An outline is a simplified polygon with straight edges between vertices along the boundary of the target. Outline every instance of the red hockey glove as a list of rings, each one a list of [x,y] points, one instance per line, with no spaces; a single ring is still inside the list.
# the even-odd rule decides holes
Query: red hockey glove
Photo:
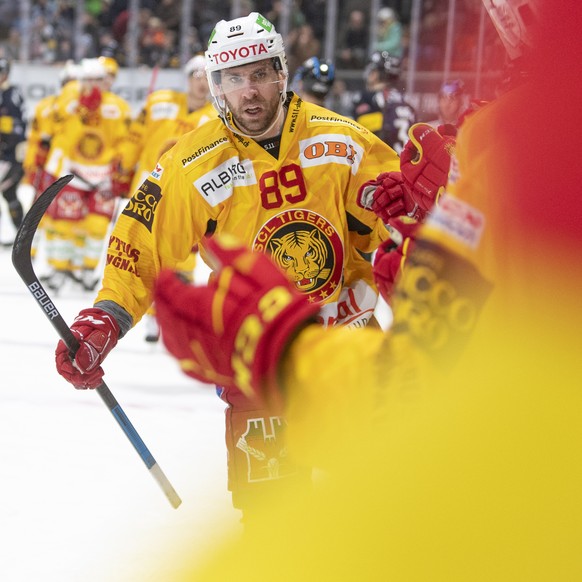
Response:
[[[122,168],[119,162],[114,162],[112,165],[111,182],[112,194],[117,197],[124,198],[130,198],[130,188],[133,177],[133,172]]]
[[[70,329],[80,343],[80,347],[72,361],[68,349],[62,340],[58,343],[55,356],[57,372],[78,389],[95,389],[101,384],[104,372],[101,367],[101,363],[117,343],[120,329],[118,324],[114,317],[102,310],[97,308],[83,309],[76,318]]]
[[[389,219],[395,217],[409,214],[410,212],[414,216],[417,206],[412,197],[409,188],[404,182],[400,172],[391,172],[387,173],[381,173],[378,177],[363,184],[358,194],[358,204],[362,207],[373,211],[384,223],[388,223]]]
[[[176,357],[185,373],[201,381],[239,389],[246,395],[273,409],[281,409],[281,399],[276,380],[277,367],[283,351],[293,334],[318,311],[318,305],[309,303],[306,296],[295,290],[285,275],[266,255],[250,251],[228,237],[221,237],[219,242],[211,238],[206,246],[217,272],[208,285],[199,287],[186,284],[173,272],[163,271],[156,284],[155,303],[163,340],[170,353]]]
[[[390,220],[387,225],[392,237],[383,242],[377,250],[373,267],[373,273],[374,279],[380,293],[386,302],[390,304],[396,278],[403,269],[407,256],[413,247],[417,229],[420,223],[408,217],[399,217]]]
[[[454,150],[455,142],[454,137],[441,135],[436,129],[426,123],[417,123],[410,128],[408,133],[410,138],[403,150],[400,157],[401,172],[405,183],[409,186],[412,198],[419,208],[418,217],[421,221],[426,214],[438,200],[447,182],[451,156]]]

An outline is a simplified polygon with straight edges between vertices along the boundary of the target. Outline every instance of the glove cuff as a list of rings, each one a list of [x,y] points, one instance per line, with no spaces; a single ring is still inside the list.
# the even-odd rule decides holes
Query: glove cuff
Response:
[[[319,305],[309,303],[306,297],[295,291],[291,291],[291,297],[284,295],[290,292],[287,288],[279,287],[273,289],[273,300],[267,309],[258,309],[246,317],[239,327],[239,331],[234,343],[234,349],[231,362],[235,384],[247,397],[257,400],[269,408],[282,408],[281,388],[278,379],[278,373],[281,357],[285,349],[299,329],[307,322],[313,321],[319,309]],[[276,310],[279,301],[288,302],[282,309]]]
[[[281,318],[273,328],[271,334],[266,334],[259,347],[253,368],[253,374],[255,389],[268,407],[274,410],[282,411],[284,404],[284,379],[280,374],[284,354],[294,339],[304,327],[316,322],[315,317],[319,310],[319,306],[312,304],[305,304],[301,305],[293,305],[289,312],[282,314]]]

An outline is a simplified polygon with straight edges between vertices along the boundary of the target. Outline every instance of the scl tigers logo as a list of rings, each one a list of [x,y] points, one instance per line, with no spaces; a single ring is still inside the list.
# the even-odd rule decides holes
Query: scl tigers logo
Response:
[[[325,267],[328,254],[328,250],[318,230],[314,229],[310,231],[298,231],[289,233],[279,239],[273,239],[269,246],[272,250],[272,256],[280,267],[287,272],[289,279],[295,283],[299,290],[306,292],[311,291],[317,284],[319,279],[327,279],[332,269]]]
[[[104,144],[103,140],[99,134],[90,132],[86,132],[77,143],[76,150],[83,158],[90,160],[95,160],[100,156],[104,148]]]
[[[341,285],[344,255],[342,242],[335,228],[322,216],[313,212],[300,209],[283,212],[273,217],[260,229],[253,244],[254,250],[270,253],[275,261],[287,274],[291,282],[302,292],[309,295],[311,301],[325,302]]]

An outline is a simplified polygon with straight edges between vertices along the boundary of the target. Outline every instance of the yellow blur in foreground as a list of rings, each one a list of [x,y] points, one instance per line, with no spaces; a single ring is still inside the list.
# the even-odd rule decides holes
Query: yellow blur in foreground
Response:
[[[582,531],[582,457],[582,397],[572,373],[576,369],[573,351],[576,339],[536,318],[529,326],[532,336],[523,335],[519,322],[490,321],[500,332],[473,344],[459,369],[443,383],[434,380],[430,394],[403,393],[385,394],[387,415],[378,425],[361,423],[373,401],[367,397],[374,374],[352,374],[347,364],[340,374],[330,366],[316,379],[302,383],[290,405],[290,444],[297,446],[293,452],[327,467],[326,477],[318,483],[313,498],[290,498],[265,504],[265,518],[241,538],[219,544],[207,564],[188,564],[186,551],[182,575],[175,580],[298,580],[515,581],[582,580],[582,562],[578,545]],[[321,356],[317,335],[335,333],[342,355],[355,360],[378,339],[367,342],[348,330],[313,330],[301,338],[294,350],[303,354],[297,361],[305,362],[305,349],[312,351],[313,361]],[[542,342],[538,333],[540,323],[545,330]],[[321,416],[308,414],[317,409],[326,412]]]

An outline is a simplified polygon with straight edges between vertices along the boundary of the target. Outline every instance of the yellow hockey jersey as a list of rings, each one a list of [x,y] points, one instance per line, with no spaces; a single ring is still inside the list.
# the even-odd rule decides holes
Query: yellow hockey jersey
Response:
[[[195,111],[188,112],[187,94],[183,92],[162,89],[154,92],[148,97],[141,111],[135,120],[131,124],[127,140],[124,146],[125,165],[129,168],[136,167],[130,190],[131,193],[135,192],[155,166],[160,157],[175,144],[180,136],[195,129],[206,122],[217,117],[217,113],[211,102],[207,102],[204,106]]]
[[[117,223],[110,241],[102,288],[96,301],[110,300],[122,306],[137,323],[151,302],[154,281],[162,268],[172,268],[187,257],[193,245],[199,243],[204,257],[204,236],[224,232],[234,235],[257,251],[268,252],[288,274],[291,281],[314,302],[322,304],[321,319],[323,324],[365,325],[373,313],[377,298],[368,257],[389,234],[384,225],[373,213],[358,206],[357,195],[361,185],[384,171],[398,171],[400,160],[393,150],[356,122],[304,101],[291,92],[277,159],[252,139],[235,134],[228,130],[220,119],[215,119],[183,137],[160,160],[148,178],[130,200]]]
[[[54,135],[45,170],[54,177],[72,172],[76,177],[70,184],[82,190],[91,190],[110,182],[113,162],[123,158],[122,144],[129,127],[131,110],[129,105],[125,100],[110,92],[103,92],[99,113],[89,124],[78,111],[78,90],[73,87],[62,93],[57,102],[53,129]]]
[[[175,580],[257,580],[279,571],[281,580],[392,580],[454,582],[578,580],[582,575],[582,562],[576,541],[582,534],[582,472],[579,454],[582,450],[579,336],[582,320],[580,305],[580,211],[578,155],[581,138],[574,135],[569,154],[561,146],[562,134],[541,138],[534,120],[540,117],[557,84],[544,80],[535,90],[508,95],[470,117],[460,131],[448,195],[419,233],[412,270],[423,268],[424,278],[404,278],[397,283],[407,302],[395,306],[394,336],[410,340],[406,353],[376,330],[323,329],[312,325],[293,343],[287,358],[287,441],[289,456],[340,473],[327,478],[315,500],[290,497],[265,505],[264,523],[242,539],[226,540],[205,569],[192,560]],[[446,342],[455,353],[456,364],[443,375],[434,356]],[[415,360],[406,376],[398,371],[415,352],[425,352],[431,375],[420,374]],[[566,123],[577,116],[569,85],[557,101],[572,114],[562,116]],[[451,342],[452,331],[465,339],[463,349]],[[544,165],[540,161],[535,144],[544,145]]]

